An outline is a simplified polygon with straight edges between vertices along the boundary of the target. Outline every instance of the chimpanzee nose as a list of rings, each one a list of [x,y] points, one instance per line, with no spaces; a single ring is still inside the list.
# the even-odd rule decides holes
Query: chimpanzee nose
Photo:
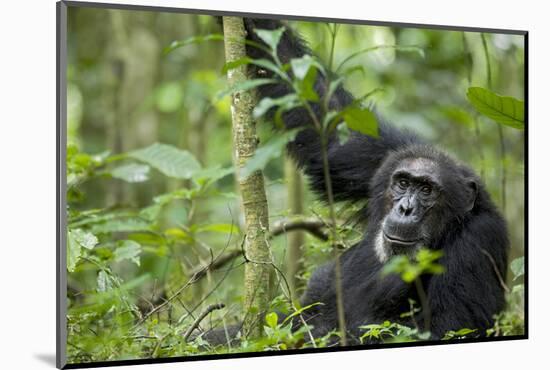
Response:
[[[412,203],[405,200],[399,204],[398,210],[400,215],[406,217],[411,216],[414,210],[414,207]]]

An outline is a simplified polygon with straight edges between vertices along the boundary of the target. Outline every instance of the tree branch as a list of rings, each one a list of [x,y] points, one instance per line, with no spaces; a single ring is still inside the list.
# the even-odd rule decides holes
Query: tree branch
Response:
[[[287,232],[298,230],[303,230],[307,232],[321,240],[326,241],[330,238],[323,230],[326,226],[324,222],[320,220],[312,218],[299,218],[297,219],[292,219],[280,221],[274,224],[271,231],[271,237],[275,237]]]
[[[284,220],[275,223],[269,236],[270,239],[288,232],[299,230],[303,230],[323,241],[327,241],[330,237],[322,230],[327,226],[324,222],[320,220],[312,218],[296,218],[298,219]],[[231,261],[236,258],[242,255],[242,249],[233,249],[219,255],[210,263],[206,265],[198,267],[190,271],[189,275],[193,276],[195,282],[205,276],[207,272],[221,269]]]
[[[212,312],[212,311],[221,309],[225,307],[225,303],[216,303],[218,304],[213,304],[208,306],[195,320],[193,323],[187,330],[183,335],[183,339],[186,343],[187,341],[194,330],[198,327],[200,323],[206,316]]]

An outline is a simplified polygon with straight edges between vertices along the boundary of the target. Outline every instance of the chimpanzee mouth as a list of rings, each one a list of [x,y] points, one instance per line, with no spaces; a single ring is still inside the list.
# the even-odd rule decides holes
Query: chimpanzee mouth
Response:
[[[383,232],[384,238],[391,243],[400,246],[412,246],[416,245],[420,241],[419,239],[409,240],[401,239],[394,236],[390,236],[385,232]]]

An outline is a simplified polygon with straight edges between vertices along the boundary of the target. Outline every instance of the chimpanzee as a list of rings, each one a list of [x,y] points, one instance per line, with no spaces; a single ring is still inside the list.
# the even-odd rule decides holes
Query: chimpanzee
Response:
[[[336,137],[329,138],[328,149],[330,176],[335,199],[339,201],[369,201],[361,212],[368,225],[362,241],[345,251],[341,257],[343,300],[346,327],[351,344],[358,338],[360,325],[389,321],[422,328],[427,324],[432,339],[441,338],[446,332],[463,328],[476,329],[477,335],[484,335],[486,329],[493,325],[493,316],[503,309],[505,302],[502,278],[506,275],[507,258],[509,246],[506,224],[479,178],[472,169],[406,131],[396,129],[379,118],[379,137],[375,138],[354,132],[343,145]],[[282,116],[287,128],[304,128],[288,146],[290,153],[309,178],[311,189],[326,199],[321,143],[308,114],[303,108],[295,108]],[[313,326],[313,335],[318,337],[338,328],[334,264],[332,262],[318,268],[312,275],[301,301],[303,306],[318,302],[322,303],[304,312],[307,322]],[[426,307],[412,316],[401,317],[411,310],[410,299],[420,303],[418,287],[404,282],[399,276],[380,274],[384,265],[393,256],[403,254],[413,256],[420,247],[443,251],[439,262],[445,269],[444,274],[422,275],[420,282],[424,290]],[[278,46],[278,56],[282,63],[311,53],[301,38],[280,21],[265,19],[245,19],[247,38],[254,42],[247,45],[247,53],[253,58],[269,58],[266,52],[253,44],[262,42],[254,30],[286,28]],[[279,97],[290,93],[286,85],[275,83],[258,87],[259,97]],[[341,86],[330,100],[331,109],[341,109],[353,102],[353,97]],[[327,89],[320,73],[315,87],[321,97]],[[254,67],[252,72],[261,77],[270,77],[270,71]],[[321,109],[314,105],[315,113]]]

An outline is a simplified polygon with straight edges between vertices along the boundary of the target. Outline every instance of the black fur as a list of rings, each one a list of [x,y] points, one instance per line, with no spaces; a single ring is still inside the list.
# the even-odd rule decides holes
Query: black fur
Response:
[[[495,269],[502,276],[506,276],[507,257],[509,244],[505,222],[496,209],[484,187],[474,172],[433,147],[424,143],[411,133],[400,131],[383,122],[380,125],[380,137],[376,139],[356,133],[343,146],[333,137],[329,143],[330,171],[335,198],[340,201],[354,201],[369,200],[363,215],[367,222],[367,230],[362,241],[345,252],[341,257],[346,325],[351,339],[357,338],[359,325],[389,321],[412,325],[411,318],[401,319],[401,314],[410,310],[409,298],[419,301],[414,285],[405,284],[397,275],[381,276],[382,263],[374,250],[374,242],[387,211],[387,192],[391,173],[404,158],[426,158],[435,162],[442,174],[443,190],[436,210],[438,223],[431,225],[429,248],[443,250],[445,256],[439,261],[446,269],[445,274],[422,277],[431,313],[430,328],[433,338],[441,338],[447,331],[465,328],[478,329],[477,333],[483,335],[486,329],[493,325],[493,316],[504,308],[504,292]],[[304,306],[318,301],[324,303],[307,311],[306,318],[314,327],[313,334],[319,337],[337,328],[337,318],[334,279],[334,263],[329,263],[315,271],[301,300]],[[305,128],[289,146],[289,151],[309,177],[311,188],[324,198],[325,189],[319,139],[315,131],[308,127],[310,120],[304,109],[294,109],[284,116],[285,126]],[[303,41],[287,28],[279,45],[278,51],[280,59],[285,62],[310,52]],[[253,29],[275,29],[283,26],[282,22],[271,20],[246,19],[247,37],[256,42],[261,42]],[[260,86],[259,95],[274,97],[286,95],[289,91],[282,84]],[[354,98],[341,87],[330,103],[337,110],[351,103]],[[267,58],[263,51],[247,45],[249,55],[254,58]],[[471,183],[475,184],[477,194],[473,208],[465,206],[472,192]],[[424,317],[420,312],[413,320],[422,329]],[[318,93],[323,94],[325,88],[321,77],[316,86]],[[263,77],[270,72],[255,70]]]

